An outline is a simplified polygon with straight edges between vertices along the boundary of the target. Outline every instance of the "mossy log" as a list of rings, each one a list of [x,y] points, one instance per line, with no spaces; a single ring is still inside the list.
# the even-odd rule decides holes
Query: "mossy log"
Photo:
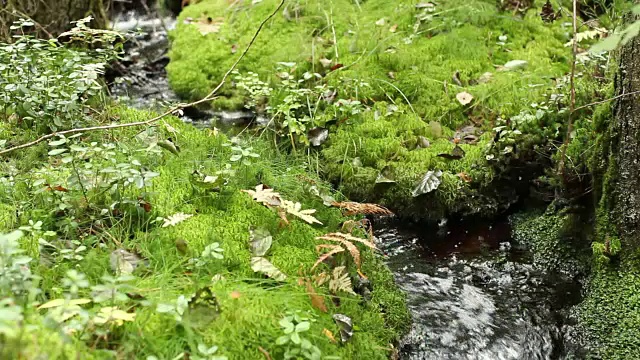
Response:
[[[91,26],[99,28],[105,27],[108,21],[108,9],[112,0],[53,0],[49,1],[31,0],[8,0],[0,3],[0,38],[5,39],[11,39],[11,33],[10,27],[13,22],[22,18],[29,18],[35,21],[38,25],[35,29],[40,36],[52,37],[68,29],[73,21],[89,16],[94,18]]]

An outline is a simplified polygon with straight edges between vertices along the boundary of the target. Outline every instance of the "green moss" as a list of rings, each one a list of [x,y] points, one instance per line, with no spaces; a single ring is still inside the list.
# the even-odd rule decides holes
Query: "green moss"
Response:
[[[196,215],[177,226],[164,228],[149,222],[139,226],[125,218],[107,231],[124,249],[135,249],[150,262],[147,269],[140,272],[132,285],[154,305],[136,308],[136,321],[125,325],[108,337],[120,356],[142,358],[153,355],[163,359],[172,358],[194,344],[194,334],[177,325],[172,316],[156,313],[155,304],[172,302],[181,295],[189,296],[202,287],[210,286],[220,305],[220,315],[208,325],[197,329],[197,335],[209,344],[220,346],[219,353],[234,359],[260,359],[264,357],[259,349],[264,348],[275,358],[282,358],[283,348],[276,345],[276,339],[283,334],[278,321],[289,311],[307,311],[316,319],[307,336],[326,356],[335,355],[346,359],[359,357],[386,359],[390,351],[389,347],[408,327],[410,320],[403,293],[395,286],[392,275],[379,256],[362,248],[363,262],[362,271],[371,278],[373,289],[369,302],[357,296],[341,295],[338,306],[326,287],[316,289],[325,300],[329,312],[325,313],[313,307],[305,286],[298,283],[298,277],[312,275],[311,268],[317,259],[316,245],[323,243],[315,238],[326,233],[338,231],[340,223],[346,220],[338,209],[324,206],[321,199],[310,191],[311,184],[323,189],[329,187],[307,170],[302,159],[277,153],[264,141],[257,140],[252,144],[262,155],[250,166],[239,166],[235,178],[218,193],[206,193],[190,188],[190,176],[195,168],[210,175],[230,161],[231,149],[223,145],[229,140],[223,135],[212,135],[172,118],[165,121],[177,132],[173,139],[182,149],[178,156],[165,151],[159,155],[145,154],[141,159],[159,173],[146,196],[153,209],[147,218],[164,217],[180,212]],[[252,189],[260,183],[267,184],[287,199],[302,203],[304,209],[317,208],[315,215],[324,225],[311,226],[297,219],[290,219],[290,224],[284,225],[276,212],[254,201],[242,189]],[[265,227],[273,236],[273,245],[266,257],[289,278],[283,283],[277,283],[253,271],[250,265],[249,226]],[[109,254],[117,246],[109,239],[105,246],[91,247],[77,267],[95,285],[105,273],[110,273]],[[60,281],[68,269],[77,268],[67,261],[52,266],[35,266],[34,271],[43,278],[40,287],[51,298],[61,297]],[[338,336],[339,330],[332,317],[336,312],[350,316],[359,330],[345,346],[334,343],[322,332],[326,328]],[[217,241],[224,250],[224,258],[201,268],[188,268],[189,259],[200,255],[205,246]],[[123,122],[140,121],[149,117],[149,113],[125,108],[116,108],[109,111]],[[112,133],[116,139],[132,139],[138,129],[122,129]],[[24,247],[38,257],[34,239],[26,238]],[[185,255],[176,248],[176,239],[184,239],[189,244]],[[129,140],[123,140],[123,146],[135,147]],[[211,281],[219,274],[224,280]],[[348,270],[355,275],[355,269],[352,264]]]
[[[576,218],[575,214],[557,213],[550,208],[545,213],[531,211],[514,215],[511,218],[514,239],[518,244],[523,245],[532,252],[534,262],[547,270],[575,276],[579,271],[583,271],[585,266],[583,251],[586,246],[580,243],[582,238],[581,233],[584,229],[581,220]]]
[[[312,71],[325,72],[318,59],[327,58],[347,67],[328,74],[322,81],[339,89],[339,98],[356,98],[378,109],[352,116],[332,132],[323,152],[325,176],[334,183],[350,198],[361,201],[377,201],[392,208],[401,215],[430,219],[453,213],[495,213],[505,201],[490,184],[499,176],[486,161],[484,151],[493,138],[490,130],[498,116],[508,118],[542,100],[553,89],[554,81],[568,70],[570,51],[562,45],[569,39],[559,24],[544,24],[539,16],[539,9],[531,9],[523,19],[499,12],[494,1],[439,2],[434,15],[423,21],[416,20],[424,13],[411,1],[393,2],[374,0],[359,3],[342,0],[327,4],[321,1],[288,2],[285,15],[278,13],[265,27],[239,68],[241,72],[252,71],[273,84],[280,82],[275,75],[278,62],[296,62],[296,72]],[[174,40],[168,69],[172,86],[181,96],[198,99],[210,91],[236,57],[230,50],[235,44],[241,50],[252,36],[257,24],[273,10],[278,2],[271,0],[251,5],[249,0],[230,6],[223,0],[205,0],[186,9],[180,19],[208,17],[220,18],[220,31],[203,36],[194,24],[180,24],[172,35]],[[446,161],[436,155],[452,151],[453,145],[448,140],[461,126],[473,124],[484,134],[476,145],[461,145],[467,154],[462,161]],[[413,199],[410,193],[427,170],[444,170],[443,182],[437,193]],[[397,185],[389,188],[375,186],[375,178],[386,165],[394,169]],[[242,104],[241,93],[228,86],[224,93],[228,98],[217,106],[238,106]],[[511,60],[526,60],[526,68],[514,71],[496,71],[496,67]],[[475,96],[472,105],[463,106],[455,98],[463,90]],[[426,136],[431,142],[431,148],[412,151],[418,136]],[[391,114],[380,101],[394,102],[400,110]],[[492,72],[491,81],[477,82],[485,72]],[[457,86],[451,77],[457,72],[463,86]],[[461,172],[473,180],[469,184],[458,178]],[[441,130],[433,131],[429,123],[436,123]],[[523,144],[524,154],[533,144]],[[507,36],[501,45],[499,36]]]
[[[586,329],[592,349],[591,359],[635,359],[640,358],[640,296],[640,273],[636,266],[623,265],[619,270],[605,269],[595,272],[590,279],[586,292],[584,301],[579,308],[579,316],[582,326]]]

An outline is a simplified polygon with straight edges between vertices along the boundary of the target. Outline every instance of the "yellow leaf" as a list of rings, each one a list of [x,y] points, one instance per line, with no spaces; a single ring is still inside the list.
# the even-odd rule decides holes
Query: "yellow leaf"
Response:
[[[329,330],[325,328],[324,328],[322,332],[331,342],[336,343],[338,343],[337,342],[332,332]]]
[[[39,306],[38,309],[45,309],[57,307],[65,305],[65,304],[69,306],[86,304],[91,302],[91,300],[89,299],[74,299],[70,300],[62,299],[56,299],[48,302]]]
[[[103,307],[94,319],[94,323],[101,325],[111,322],[115,323],[117,326],[121,326],[125,321],[131,322],[135,320],[136,313],[128,313],[115,307]]]

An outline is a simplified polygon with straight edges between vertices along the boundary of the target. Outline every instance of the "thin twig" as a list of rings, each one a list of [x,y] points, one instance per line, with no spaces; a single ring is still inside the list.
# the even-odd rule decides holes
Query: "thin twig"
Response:
[[[577,33],[578,29],[577,24],[577,0],[573,0],[573,12],[572,17],[573,21],[572,58],[570,81],[570,109],[568,119],[567,131],[565,137],[559,165],[560,174],[562,174],[565,184],[567,183],[565,168],[566,156],[566,150],[569,144],[571,135],[573,131],[573,118],[576,107],[575,75],[577,59],[578,48]]]
[[[272,360],[272,359],[269,353],[263,348],[259,346],[258,348],[260,352],[264,355],[266,360]]]
[[[201,99],[187,104],[179,104],[170,108],[161,114],[148,120],[122,124],[116,124],[79,128],[56,132],[45,135],[33,141],[19,145],[6,149],[0,151],[0,155],[4,155],[13,151],[30,147],[49,139],[53,138],[57,136],[104,130],[109,130],[119,128],[149,125],[159,120],[180,110],[210,101],[216,98],[215,94],[223,87],[229,76],[236,68],[239,63],[246,55],[252,46],[266,23],[277,14],[284,4],[286,0],[281,0],[277,8],[266,18],[262,21],[251,40],[243,52],[224,75],[221,81],[208,95]]]
[[[633,91],[635,92],[625,93],[621,94],[604,100],[595,102],[581,106],[578,107],[574,109],[574,112],[585,108],[597,105],[616,100],[619,98],[633,95],[640,94],[640,91]]]

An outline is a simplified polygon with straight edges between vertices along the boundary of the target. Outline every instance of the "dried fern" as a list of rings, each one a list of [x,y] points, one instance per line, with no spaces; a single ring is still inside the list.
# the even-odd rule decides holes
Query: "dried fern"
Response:
[[[244,192],[252,196],[253,200],[261,203],[269,208],[277,208],[278,214],[284,223],[288,224],[289,222],[285,214],[291,214],[301,219],[310,224],[318,224],[322,225],[322,223],[312,215],[317,211],[314,209],[302,209],[302,205],[298,202],[295,202],[283,199],[280,194],[274,191],[273,189],[265,188],[263,184],[261,184],[255,187],[255,190],[241,190]]]
[[[263,184],[261,184],[257,186],[256,185],[255,190],[241,190],[244,192],[251,195],[254,200],[263,204],[268,207],[279,207],[282,203],[282,199],[279,193],[275,192],[273,189],[265,188]]]
[[[340,266],[334,269],[331,279],[329,281],[329,288],[332,293],[336,294],[340,291],[346,292],[353,295],[357,295],[356,294],[353,289],[351,279],[346,271],[346,267]]]
[[[391,216],[395,214],[389,210],[382,206],[375,204],[369,203],[347,202],[334,202],[330,205],[340,208],[345,216],[358,215],[372,215]]]
[[[164,222],[162,226],[163,228],[165,227],[174,226],[194,216],[193,214],[177,213],[173,215],[172,215],[167,218],[164,219]]]
[[[330,241],[339,243],[338,245],[334,244],[322,244],[317,246],[317,250],[319,251],[324,248],[331,250],[329,252],[322,254],[314,266],[314,268],[320,263],[332,255],[342,252],[347,251],[350,253],[357,267],[358,271],[360,271],[361,264],[360,251],[354,243],[361,243],[372,249],[376,249],[375,244],[371,241],[353,236],[352,235],[338,232],[339,233],[331,233],[316,238],[316,239]]]

